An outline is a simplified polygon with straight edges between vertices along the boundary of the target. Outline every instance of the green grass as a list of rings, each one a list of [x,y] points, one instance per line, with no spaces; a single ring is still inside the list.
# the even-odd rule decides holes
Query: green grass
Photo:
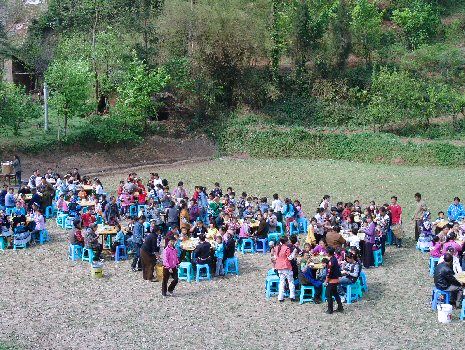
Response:
[[[331,194],[333,202],[360,200],[366,205],[371,199],[381,204],[389,201],[392,195],[397,195],[405,213],[404,220],[411,218],[414,207],[414,193],[421,192],[434,217],[439,210],[446,210],[455,195],[460,196],[463,185],[462,170],[437,167],[415,167],[375,164],[365,164],[342,161],[300,160],[296,159],[286,160],[266,160],[250,159],[246,160],[220,159],[211,162],[167,168],[146,169],[137,173],[146,179],[151,171],[158,171],[162,177],[168,179],[172,188],[182,179],[191,193],[195,185],[203,185],[211,189],[214,182],[219,181],[224,189],[231,185],[238,195],[243,191],[253,195],[270,197],[275,191],[283,197],[287,196],[300,199],[307,215],[312,215],[324,194]],[[103,177],[104,185],[113,192],[119,180],[124,179],[124,174]]]

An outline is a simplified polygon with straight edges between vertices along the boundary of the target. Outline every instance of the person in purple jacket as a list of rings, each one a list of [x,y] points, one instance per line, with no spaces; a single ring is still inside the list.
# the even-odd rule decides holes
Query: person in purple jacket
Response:
[[[376,225],[373,221],[372,215],[367,215],[366,220],[367,225],[360,230],[365,233],[365,240],[363,254],[363,264],[365,268],[369,268],[370,266],[374,266],[373,246],[375,242]]]

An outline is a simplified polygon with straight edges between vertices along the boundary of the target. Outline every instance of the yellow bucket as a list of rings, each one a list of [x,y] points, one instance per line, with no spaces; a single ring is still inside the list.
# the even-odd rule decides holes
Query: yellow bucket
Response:
[[[163,266],[164,265],[158,264],[155,266],[156,276],[158,280],[158,281],[162,281],[163,277]]]
[[[103,264],[101,263],[93,263],[91,267],[91,273],[93,277],[98,278],[102,278],[103,276]]]

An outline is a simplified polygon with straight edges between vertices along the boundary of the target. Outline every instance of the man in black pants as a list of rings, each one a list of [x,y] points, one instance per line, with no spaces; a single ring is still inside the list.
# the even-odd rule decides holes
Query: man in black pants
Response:
[[[330,258],[330,260],[328,264],[326,280],[325,279],[326,291],[326,296],[328,305],[327,314],[333,314],[333,296],[334,296],[338,305],[336,312],[343,312],[343,306],[340,297],[338,293],[338,289],[339,279],[342,275],[340,269],[337,259],[334,255],[334,248],[328,246],[327,252]]]

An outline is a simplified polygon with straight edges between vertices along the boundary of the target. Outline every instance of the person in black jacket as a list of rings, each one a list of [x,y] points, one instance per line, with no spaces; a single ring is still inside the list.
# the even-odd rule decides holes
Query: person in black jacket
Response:
[[[451,305],[455,300],[456,307],[460,309],[463,293],[463,284],[456,279],[452,268],[453,262],[453,256],[449,253],[444,254],[444,262],[438,264],[435,270],[434,277],[434,281],[436,288],[445,291],[451,291]]]
[[[143,276],[144,280],[148,280],[153,282],[157,281],[154,277],[154,268],[157,261],[156,254],[159,250],[158,240],[158,236],[160,233],[160,227],[155,227],[149,234],[145,239],[141,247],[140,253],[142,262]]]
[[[343,312],[343,307],[340,296],[338,292],[339,279],[341,276],[341,272],[339,264],[337,259],[334,255],[335,251],[333,247],[328,247],[327,252],[330,258],[330,260],[328,264],[326,280],[325,279],[326,291],[326,296],[328,305],[327,314],[333,314],[333,295],[338,305],[336,312]]]
[[[225,263],[226,259],[233,258],[235,254],[235,241],[230,231],[226,231],[224,245],[224,253],[223,260]]]

